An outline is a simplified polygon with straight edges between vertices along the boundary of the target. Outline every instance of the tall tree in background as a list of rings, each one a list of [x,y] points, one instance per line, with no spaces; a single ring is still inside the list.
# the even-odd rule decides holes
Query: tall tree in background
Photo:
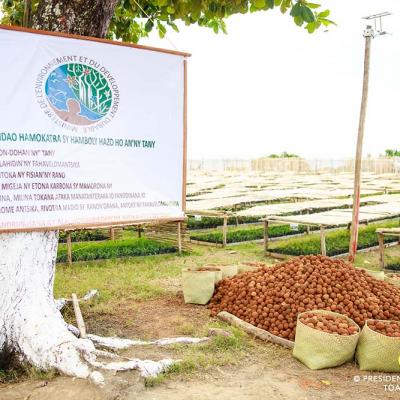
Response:
[[[177,21],[181,21],[188,25],[195,24],[213,29],[217,34],[219,31],[226,32],[225,21],[230,15],[269,10],[277,7],[284,14],[289,13],[296,25],[303,26],[311,33],[322,26],[328,26],[334,22],[328,19],[329,10],[320,10],[320,5],[304,0],[174,0],[95,0],[89,1],[79,0],[4,0],[0,1],[4,15],[2,24],[22,26],[24,22],[24,10],[26,18],[26,24],[34,28],[52,31],[57,31],[87,36],[115,38],[128,42],[137,42],[154,29],[158,30],[160,37],[164,36],[169,28],[178,31]],[[27,16],[27,10],[32,10]]]
[[[0,235],[0,361],[16,355],[42,369],[54,368],[65,374],[86,378],[94,375],[88,363],[95,351],[93,344],[89,339],[78,339],[68,331],[67,326],[55,305],[53,295],[53,287],[58,238],[58,232],[48,232],[18,233]],[[37,29],[104,38],[121,39],[128,42],[137,42],[155,28],[163,38],[169,28],[178,31],[177,21],[183,21],[186,25],[195,24],[213,29],[216,33],[226,31],[225,19],[233,14],[267,10],[278,7],[283,14],[288,12],[298,26],[303,26],[311,33],[322,26],[329,26],[332,22],[328,20],[329,10],[320,11],[320,6],[303,0],[138,0],[4,0],[0,2],[3,14],[2,23],[17,26],[26,25]]]

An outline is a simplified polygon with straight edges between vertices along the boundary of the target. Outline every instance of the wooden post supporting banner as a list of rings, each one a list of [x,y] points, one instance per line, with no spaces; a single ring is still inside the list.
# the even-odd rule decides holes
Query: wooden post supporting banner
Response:
[[[188,76],[187,78],[188,72],[187,62],[186,58],[183,62],[184,84],[184,94],[183,105],[183,163],[182,168],[183,172],[182,181],[182,208],[183,212],[186,212],[186,197],[187,187],[186,189],[187,181],[187,143],[188,121]]]
[[[180,255],[182,252],[182,245],[181,228],[181,222],[178,222],[177,230],[178,242],[178,251]]]
[[[269,233],[268,234],[269,223],[266,219],[264,222],[264,252],[267,253],[268,249]]]
[[[326,250],[326,241],[325,230],[324,226],[321,225],[320,227],[320,231],[321,249],[321,253],[324,257],[325,256],[327,255]]]
[[[227,234],[228,216],[226,215],[224,215],[223,222],[223,247],[226,247],[227,243]]]
[[[381,270],[384,270],[385,268],[384,255],[384,235],[380,233],[378,233],[379,252],[379,265]]]
[[[114,228],[110,228],[110,238],[113,242],[115,239],[115,232]]]
[[[72,247],[71,238],[71,234],[69,231],[67,234],[67,258],[69,266],[72,266]]]
[[[353,199],[352,218],[351,231],[349,249],[349,261],[354,263],[355,256],[357,251],[358,239],[359,217],[360,202],[361,182],[361,174],[362,150],[367,106],[369,79],[370,52],[371,40],[373,36],[373,29],[368,25],[364,33],[365,41],[364,68],[363,84],[362,95],[357,142],[355,166],[354,187]]]
[[[77,297],[75,293],[72,293],[72,301],[75,315],[77,324],[80,334],[80,338],[85,338],[87,337],[86,332],[86,330],[84,322]]]

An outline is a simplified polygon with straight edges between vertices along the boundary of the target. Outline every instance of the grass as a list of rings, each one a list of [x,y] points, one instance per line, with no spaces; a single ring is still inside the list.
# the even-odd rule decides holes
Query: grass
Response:
[[[19,362],[14,365],[5,367],[2,370],[0,367],[0,384],[10,384],[19,382],[22,380],[43,380],[47,381],[52,379],[59,375],[53,368],[47,371],[39,369],[28,364]]]
[[[191,253],[180,256],[175,254],[107,260],[99,260],[74,263],[72,268],[64,264],[58,264],[55,281],[55,297],[69,297],[74,292],[81,296],[90,289],[95,288],[99,290],[99,298],[81,304],[81,309],[90,332],[103,335],[121,334],[126,337],[145,338],[126,328],[127,324],[134,314],[129,313],[128,307],[140,310],[144,301],[172,299],[177,295],[176,289],[167,284],[175,279],[178,283],[182,267],[203,265],[212,262],[229,262],[236,263],[247,260],[261,260],[272,262],[272,259],[265,259],[261,247],[254,244],[242,244],[233,255],[229,250],[217,248],[206,248],[196,245]],[[175,364],[165,373],[155,378],[146,379],[146,386],[151,387],[178,376],[187,377],[226,365],[234,365],[254,357],[273,358],[276,350],[262,344],[258,344],[241,331],[221,322],[210,320],[205,312],[201,320],[196,319],[190,314],[182,314],[179,307],[165,313],[174,313],[180,319],[173,327],[169,326],[169,336],[173,328],[173,336],[187,335],[197,337],[206,336],[209,327],[218,327],[233,333],[231,338],[215,337],[209,342],[196,345],[187,345],[181,344],[168,347],[168,357],[182,360],[182,362]],[[67,321],[75,323],[72,308],[68,306],[63,314]],[[150,338],[154,338],[152,332],[145,332]],[[166,314],[165,324],[170,320]]]
[[[76,293],[81,296],[91,289],[98,289],[100,293],[101,303],[105,303],[116,299],[133,300],[146,300],[153,299],[165,294],[165,290],[159,285],[159,280],[171,277],[175,277],[179,275],[181,270],[176,256],[170,255],[158,256],[128,258],[116,260],[91,261],[74,263],[72,268],[65,265],[58,265],[54,289],[55,297],[69,297],[72,292]]]
[[[211,369],[229,365],[237,365],[250,358],[255,356],[264,357],[273,362],[278,362],[289,353],[284,348],[277,348],[270,344],[256,342],[249,336],[239,329],[218,321],[209,323],[202,329],[196,332],[195,336],[203,336],[207,334],[208,328],[213,327],[217,327],[231,333],[231,337],[221,336],[212,337],[210,341],[196,345],[186,345],[178,344],[173,346],[172,349],[175,354],[175,358],[181,359],[181,361],[170,366],[166,372],[154,378],[147,378],[145,381],[145,387],[153,387],[162,383],[166,380],[178,376],[187,378],[195,374],[205,373]]]
[[[72,267],[62,264],[57,265],[54,293],[55,297],[69,297],[73,291],[80,297],[91,289],[99,289],[99,297],[88,302],[82,302],[81,307],[89,332],[107,336],[117,334],[125,337],[140,338],[153,338],[158,334],[151,331],[154,323],[149,321],[145,332],[139,335],[136,327],[129,327],[136,316],[128,311],[137,310],[142,322],[148,315],[139,313],[145,302],[163,300],[167,303],[172,299],[176,299],[181,268],[203,265],[207,263],[236,263],[244,261],[261,261],[272,263],[273,259],[264,257],[262,247],[254,243],[244,243],[235,247],[235,251],[212,247],[194,246],[192,253],[182,255],[172,254],[156,255],[144,257],[130,257],[119,259],[83,261],[74,263]],[[205,314],[198,320],[193,315],[199,307],[193,306],[193,312],[182,314],[180,306],[176,306],[157,316],[173,336],[187,335],[200,337],[206,335],[209,327],[218,327],[233,333],[232,338],[214,337],[210,342],[197,345],[176,345],[162,351],[168,351],[168,357],[183,360],[175,364],[165,373],[155,378],[146,379],[146,387],[156,386],[169,379],[189,378],[195,374],[206,374],[223,366],[234,366],[244,362],[249,363],[254,362],[269,366],[285,363],[290,353],[286,350],[273,345],[256,341],[239,330],[221,322],[212,320]],[[2,370],[0,365],[0,383],[19,381],[23,379],[51,379],[54,375],[54,371],[44,372],[28,367],[24,370]],[[374,269],[378,259],[377,252],[357,255],[357,263],[361,266]],[[400,256],[400,246],[386,249],[387,258]],[[66,307],[64,314],[67,321],[75,324],[72,308]],[[179,318],[179,323],[172,324],[168,318],[172,312]],[[168,285],[171,281],[177,283],[177,287]],[[163,327],[160,335],[164,335]]]
[[[247,244],[239,246],[234,254],[230,254],[228,249],[206,248],[200,246],[194,247],[191,253],[182,255],[170,254],[147,256],[129,257],[118,259],[107,259],[75,262],[72,267],[62,263],[58,263],[54,289],[55,297],[69,297],[72,292],[77,293],[78,297],[83,295],[89,290],[94,288],[99,290],[101,303],[123,298],[129,300],[145,300],[154,299],[167,293],[169,289],[164,289],[161,283],[169,279],[179,277],[183,267],[194,267],[213,262],[218,263],[224,263],[228,262],[235,263],[252,260],[265,260],[261,246]]]
[[[318,233],[310,236],[305,236],[298,238],[293,238],[277,243],[271,243],[269,248],[273,252],[290,255],[298,255],[317,254],[321,253],[320,237]],[[331,256],[346,253],[348,250],[350,239],[350,231],[344,229],[326,233],[326,239],[327,255]],[[378,239],[375,230],[379,227],[399,227],[399,220],[393,220],[382,223],[371,224],[364,227],[360,227],[359,232],[358,249],[363,249],[378,245]],[[385,243],[396,241],[395,237],[385,236]]]
[[[264,227],[239,227],[228,230],[227,235],[227,243],[235,243],[256,240],[264,238]],[[302,225],[298,225],[298,230],[292,230],[290,225],[274,225],[269,227],[268,231],[270,239],[271,238],[294,235],[306,232],[306,226]],[[216,231],[196,233],[190,234],[190,239],[207,242],[223,244],[223,234],[221,230]],[[310,227],[311,231],[317,229],[317,227]]]
[[[356,266],[370,269],[375,270],[379,270],[379,251],[372,251],[370,252],[366,252],[358,253],[355,262]],[[387,269],[400,270],[400,246],[399,245],[387,248],[386,248],[384,252],[385,258],[385,268]]]
[[[102,259],[111,259],[120,257],[154,255],[177,252],[176,248],[172,246],[152,240],[143,238],[130,238],[121,240],[90,243],[72,243],[72,261],[84,261]],[[67,262],[67,246],[64,244],[60,244],[58,249],[57,262]]]
[[[183,267],[195,267],[211,263],[237,263],[250,260],[265,261],[261,247],[241,245],[234,254],[230,254],[229,250],[217,248],[205,248],[201,246],[194,247],[191,253],[181,255],[169,254],[141,257],[131,257],[116,259],[75,262],[71,267],[65,264],[58,264],[55,280],[54,294],[55,298],[63,297],[68,298],[75,292],[80,298],[91,289],[98,289],[99,297],[87,302],[82,302],[81,307],[85,318],[92,332],[103,335],[115,335],[124,334],[124,327],[131,323],[130,318],[134,315],[141,302],[173,297],[180,288],[179,278]],[[64,316],[68,322],[75,322],[72,307],[65,307]],[[188,325],[182,328],[188,333],[193,332],[193,328]],[[177,332],[178,336],[185,333],[181,331]],[[192,320],[182,322],[192,323]]]

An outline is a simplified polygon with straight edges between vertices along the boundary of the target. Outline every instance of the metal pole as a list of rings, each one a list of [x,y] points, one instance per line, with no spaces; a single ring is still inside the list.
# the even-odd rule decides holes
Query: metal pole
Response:
[[[359,220],[360,196],[361,167],[362,155],[362,151],[364,132],[368,96],[369,76],[370,55],[371,41],[374,33],[371,26],[367,26],[364,33],[365,41],[364,68],[363,84],[362,95],[357,142],[355,165],[354,190],[353,197],[352,219],[350,240],[349,249],[349,261],[354,263],[355,256],[357,251]]]

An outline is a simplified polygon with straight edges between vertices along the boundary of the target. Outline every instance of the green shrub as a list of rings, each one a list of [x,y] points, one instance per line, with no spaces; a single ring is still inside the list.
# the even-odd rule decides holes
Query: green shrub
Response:
[[[129,239],[113,241],[109,241],[94,243],[74,243],[72,246],[72,261],[84,261],[100,259],[109,259],[132,256],[143,256],[170,253],[176,252],[176,248],[166,244],[143,238],[137,238],[133,239]],[[57,262],[67,262],[67,246],[61,243],[58,250]]]
[[[71,232],[71,242],[98,241],[109,239],[109,231],[104,229],[96,229],[94,230],[80,230]],[[67,232],[60,232],[59,242],[64,244],[67,240]]]
[[[217,217],[202,217],[199,221],[193,217],[189,217],[187,221],[187,228],[190,230],[215,228],[219,227],[223,225],[223,218]],[[260,217],[251,217],[240,216],[237,220],[238,224],[259,222]],[[228,217],[228,225],[236,225],[236,217]]]
[[[302,255],[317,254],[321,253],[320,239],[319,235],[313,235],[307,237],[295,238],[270,245],[270,250],[277,253],[292,255]],[[344,229],[330,232],[327,232],[326,239],[327,255],[331,256],[346,253],[348,252],[350,237],[350,231]],[[378,245],[378,239],[375,231],[377,227],[399,227],[399,221],[391,221],[385,223],[369,225],[365,227],[360,227],[359,232],[358,249],[362,249]],[[395,237],[385,236],[385,242],[392,242],[397,240]]]
[[[397,262],[389,263],[385,264],[385,269],[397,271],[400,271],[400,260]]]
[[[227,243],[234,243],[262,239],[264,236],[264,227],[249,227],[251,228],[236,229],[228,231],[227,236]],[[290,225],[276,225],[268,227],[269,238],[287,236],[306,232],[306,226],[300,224],[297,231],[291,229]],[[191,233],[190,238],[194,240],[203,241],[213,243],[223,243],[223,235],[221,230],[217,231],[198,233]],[[311,227],[311,229],[318,229],[315,227]]]

